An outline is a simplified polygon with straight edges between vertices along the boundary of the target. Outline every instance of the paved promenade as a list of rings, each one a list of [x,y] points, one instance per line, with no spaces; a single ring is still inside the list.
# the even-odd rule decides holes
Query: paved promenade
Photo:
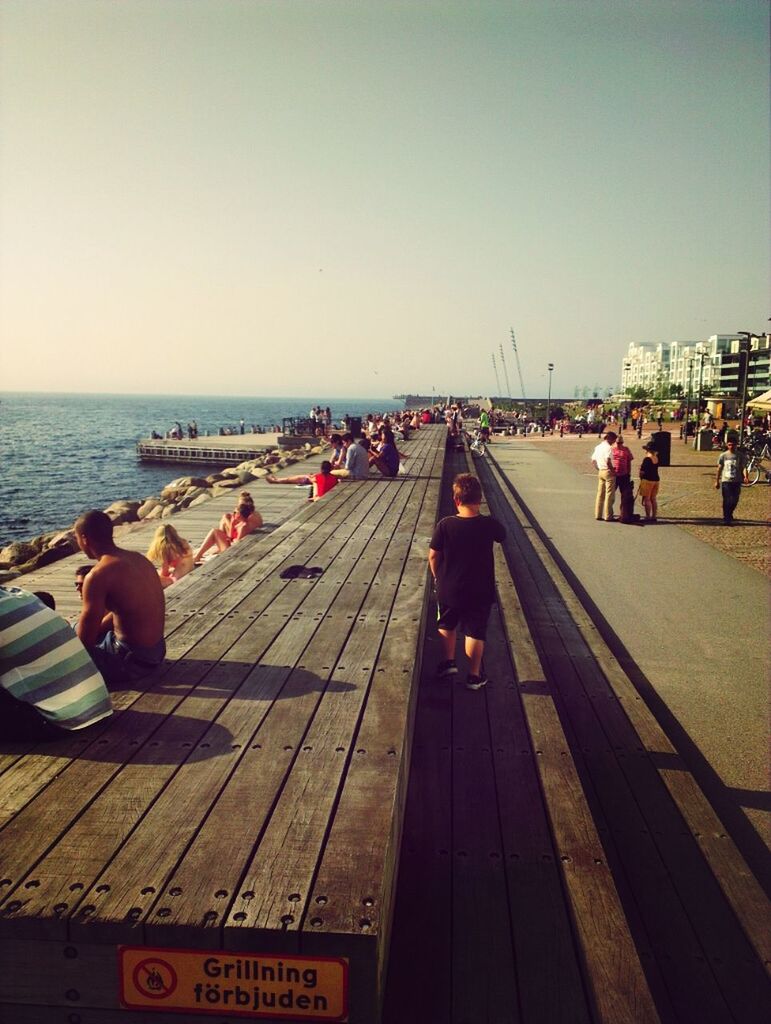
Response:
[[[589,459],[597,437],[496,438],[490,452],[533,516],[533,521],[583,589],[604,636],[678,747],[757,871],[766,852],[758,837],[768,840],[768,631],[769,621],[767,485],[744,488],[737,514],[740,521],[732,530],[721,526],[719,493],[713,488],[717,453],[698,453],[674,440],[671,467],[662,469],[660,524],[641,527],[595,521],[593,513],[596,476]],[[629,442],[638,467],[646,436]]]
[[[764,573],[771,578],[771,546],[769,542],[769,531],[771,507],[771,488],[761,480],[756,486],[742,489],[735,528],[727,529],[723,526],[720,494],[714,487],[719,452],[694,452],[691,441],[686,445],[678,437],[678,428],[673,425],[664,427],[672,431],[671,466],[661,469],[662,480],[659,498],[659,518],[664,523],[677,526],[718,550]],[[577,435],[534,437],[530,443],[563,461],[582,475],[596,479],[589,457],[599,438],[593,434],[581,438]],[[641,461],[645,454],[642,447],[650,438],[649,430],[645,430],[641,440],[630,430],[624,433],[625,442],[634,454],[633,479],[637,480]],[[636,511],[642,512],[641,503],[638,499]]]

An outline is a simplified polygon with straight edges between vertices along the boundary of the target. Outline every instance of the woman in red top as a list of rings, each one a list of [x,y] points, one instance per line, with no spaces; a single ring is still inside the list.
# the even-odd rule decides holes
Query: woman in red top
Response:
[[[279,479],[270,474],[265,477],[267,484],[289,484],[297,486],[309,485],[313,487],[313,492],[309,500],[318,500],[338,484],[338,477],[332,475],[331,463],[326,460],[321,463],[320,472],[316,474],[292,476]]]
[[[252,497],[248,492],[243,491],[239,496],[236,508],[233,513],[225,513],[220,521],[219,527],[211,529],[193,557],[197,563],[207,551],[216,546],[219,553],[223,551],[259,528],[263,526],[263,520],[260,514],[256,511]]]

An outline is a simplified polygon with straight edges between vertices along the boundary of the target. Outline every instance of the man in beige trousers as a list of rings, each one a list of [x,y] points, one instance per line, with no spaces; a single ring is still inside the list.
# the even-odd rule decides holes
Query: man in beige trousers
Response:
[[[598,484],[595,505],[595,516],[596,520],[613,521],[613,508],[616,489],[616,478],[611,459],[612,448],[618,435],[612,431],[608,431],[601,442],[594,449],[590,457],[598,473]]]

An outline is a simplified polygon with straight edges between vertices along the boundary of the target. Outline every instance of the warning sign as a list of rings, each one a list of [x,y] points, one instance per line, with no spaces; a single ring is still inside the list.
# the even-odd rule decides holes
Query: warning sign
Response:
[[[118,949],[122,1005],[127,1008],[240,1016],[256,1019],[279,1019],[331,1021],[347,1021],[348,961],[340,958],[281,956],[220,951],[199,951],[123,946]]]

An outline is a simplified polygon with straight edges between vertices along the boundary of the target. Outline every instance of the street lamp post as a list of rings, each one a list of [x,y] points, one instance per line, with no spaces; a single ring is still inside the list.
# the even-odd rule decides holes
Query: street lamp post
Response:
[[[554,364],[550,362],[547,365],[549,375],[548,386],[548,392],[546,416],[546,424],[551,431],[550,420],[551,390],[552,382],[552,373],[554,369]]]
[[[751,340],[754,338],[760,338],[762,336],[752,332],[746,331],[738,331],[737,334],[741,336],[739,353],[740,357],[739,362],[739,367],[741,386],[740,428],[739,430],[740,440],[744,439],[744,421],[746,414],[746,408],[750,367],[751,347]]]
[[[688,441],[688,428],[691,403],[692,377],[692,373],[694,362],[694,357],[690,356],[687,361],[688,382],[687,386],[686,405],[683,432],[683,440],[686,445]]]
[[[697,402],[697,407],[696,411],[697,415],[697,431],[698,429],[698,424],[701,413],[701,407],[703,387],[703,369],[705,354],[703,348],[700,348],[698,353],[699,359],[698,393]]]

